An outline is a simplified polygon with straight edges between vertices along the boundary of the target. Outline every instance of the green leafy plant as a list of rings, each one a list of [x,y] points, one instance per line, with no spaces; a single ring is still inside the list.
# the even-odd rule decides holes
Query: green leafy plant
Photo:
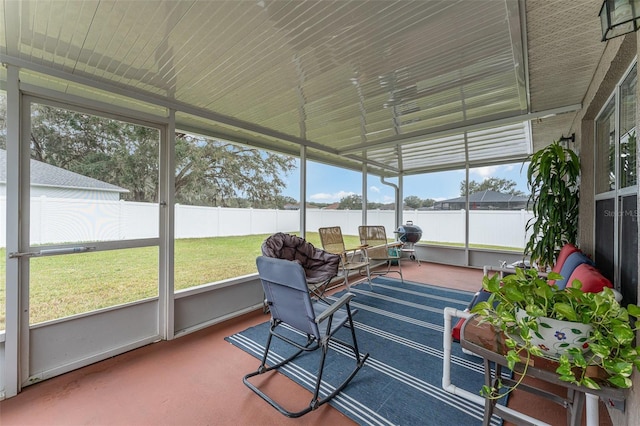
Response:
[[[630,377],[634,368],[640,370],[640,349],[634,345],[635,332],[639,328],[632,324],[640,315],[640,308],[633,304],[623,307],[616,301],[614,291],[607,287],[601,293],[586,293],[582,291],[580,281],[574,280],[571,286],[562,290],[548,281],[562,278],[559,274],[551,272],[547,277],[541,277],[535,269],[526,270],[516,269],[516,273],[502,278],[498,274],[483,279],[483,289],[492,293],[487,301],[479,303],[470,311],[479,315],[482,322],[489,322],[496,331],[504,333],[508,368],[513,369],[516,363],[524,363],[524,370],[519,381],[505,392],[507,393],[516,388],[525,376],[532,356],[544,356],[542,349],[531,341],[539,330],[539,318],[543,317],[592,325],[592,330],[586,340],[589,350],[584,354],[580,348],[571,348],[560,355],[557,371],[561,380],[594,389],[600,389],[599,383],[588,375],[587,366],[598,366],[606,372],[608,382],[617,387],[628,388],[632,385]],[[505,394],[497,395],[486,385],[481,392],[486,396],[499,398]],[[525,312],[518,316],[518,311]]]
[[[579,158],[572,150],[565,148],[556,141],[531,156],[527,174],[528,186],[531,192],[529,200],[529,207],[535,216],[527,222],[526,227],[527,231],[531,230],[531,236],[525,247],[525,253],[529,254],[532,262],[537,263],[538,269],[544,271],[546,267],[552,265],[561,247],[566,243],[576,244],[578,229],[578,218],[579,196],[578,181],[580,173],[580,163]]]

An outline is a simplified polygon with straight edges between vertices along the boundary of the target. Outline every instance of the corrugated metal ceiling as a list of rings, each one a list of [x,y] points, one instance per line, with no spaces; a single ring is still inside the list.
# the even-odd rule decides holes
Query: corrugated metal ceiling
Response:
[[[528,95],[544,92],[547,83],[527,75],[527,48],[523,22],[539,31],[543,28],[561,30],[560,18],[587,16],[595,18],[580,25],[598,28],[596,1],[566,1],[560,13],[550,14],[547,1],[528,1],[526,10],[536,21],[524,20],[523,2],[515,0],[488,0],[308,1],[286,0],[151,1],[59,0],[18,1],[2,0],[0,12],[5,31],[0,31],[1,60],[20,66],[22,82],[157,115],[166,115],[166,107],[177,108],[177,127],[296,155],[301,144],[308,146],[308,158],[356,169],[366,160],[371,172],[388,175],[413,173],[463,166],[467,158],[472,165],[520,159],[532,151],[528,113],[580,103],[588,84],[581,75],[566,91],[564,99],[541,95],[540,109],[533,110]],[[590,76],[599,56],[598,45],[566,37],[586,49],[589,57],[581,69]],[[548,49],[549,40],[533,40]],[[545,66],[543,56],[531,66]],[[531,91],[527,85],[530,78],[537,83]]]

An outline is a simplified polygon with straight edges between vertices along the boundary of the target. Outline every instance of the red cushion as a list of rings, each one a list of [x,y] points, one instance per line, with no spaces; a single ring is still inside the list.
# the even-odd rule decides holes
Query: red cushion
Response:
[[[562,248],[557,257],[555,264],[552,269],[553,272],[560,273],[561,270],[566,260],[572,253],[581,251],[578,248],[571,244],[567,243]]]
[[[604,287],[613,287],[610,281],[605,277],[593,266],[585,263],[578,266],[575,269],[567,282],[567,287],[572,286],[573,280],[578,279],[582,284],[582,290],[585,292],[591,292],[596,293],[602,291]]]
[[[465,318],[459,318],[458,322],[455,325],[452,330],[452,336],[454,340],[455,341],[459,342],[460,340],[461,328],[465,321]]]

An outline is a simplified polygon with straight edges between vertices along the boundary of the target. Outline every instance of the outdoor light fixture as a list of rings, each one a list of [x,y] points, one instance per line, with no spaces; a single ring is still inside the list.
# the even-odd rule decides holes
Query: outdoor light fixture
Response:
[[[558,139],[558,143],[563,144],[566,148],[570,148],[570,143],[575,143],[575,133],[573,133],[569,136],[562,136]]]
[[[606,41],[612,38],[620,36],[638,30],[640,23],[640,0],[604,0],[602,7],[599,14],[601,20],[602,32],[602,41]]]
[[[566,142],[575,142],[575,133],[574,133],[569,136],[564,136],[560,137],[558,141],[561,143]]]

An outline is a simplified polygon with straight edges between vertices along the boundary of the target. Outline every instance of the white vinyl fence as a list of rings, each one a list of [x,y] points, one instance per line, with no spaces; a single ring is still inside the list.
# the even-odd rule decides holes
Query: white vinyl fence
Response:
[[[106,241],[157,237],[159,233],[158,205],[151,203],[36,197],[31,200],[31,245],[97,241]],[[223,208],[175,205],[175,238],[197,238],[223,236],[234,236],[297,231],[299,226],[299,211],[264,209]],[[469,243],[525,248],[525,224],[533,216],[528,211],[482,211],[472,210],[469,219]],[[404,211],[404,222],[411,221],[422,229],[422,241],[431,241],[464,244],[465,234],[465,210],[451,211]],[[344,235],[357,235],[363,217],[360,210],[329,210],[309,209],[307,213],[307,231],[315,232],[322,226],[341,226]],[[386,226],[388,237],[393,237],[395,228],[393,211],[372,210],[367,212],[368,224],[380,224]],[[4,246],[6,239],[6,197],[0,197],[0,245]]]

